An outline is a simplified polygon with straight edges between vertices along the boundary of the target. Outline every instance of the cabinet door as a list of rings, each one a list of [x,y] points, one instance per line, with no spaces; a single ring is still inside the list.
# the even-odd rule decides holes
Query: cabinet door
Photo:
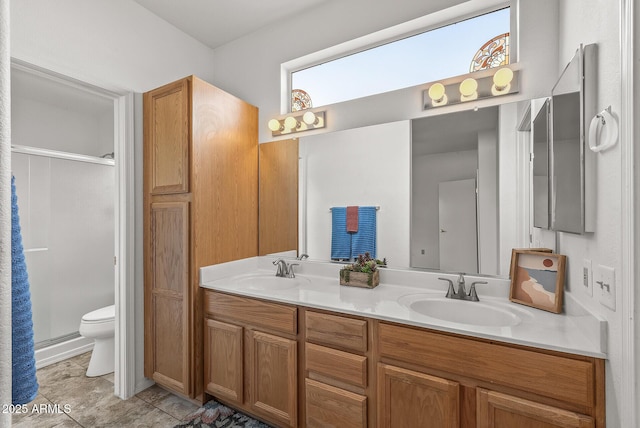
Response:
[[[250,347],[249,357],[250,371],[250,403],[254,410],[264,413],[287,426],[297,427],[297,341],[257,331],[249,330],[248,332]]]
[[[580,414],[556,408],[505,394],[478,388],[477,393],[477,428],[510,428],[514,427],[523,428],[591,428],[596,426],[593,418]]]
[[[145,275],[145,375],[152,378],[159,383],[186,395],[190,394],[190,365],[189,304],[189,230],[188,226],[189,210],[188,202],[151,203],[149,232],[150,236]]]
[[[243,400],[243,327],[206,319],[205,324],[204,348],[205,364],[205,389],[211,394],[241,404]]]
[[[459,383],[414,371],[378,363],[378,414],[379,426],[386,428],[416,427],[429,428],[450,428],[459,427],[460,401]]]
[[[327,428],[331,427],[342,428],[367,428],[367,399],[364,395],[357,394],[319,382],[309,379],[305,379],[306,416],[307,428]]]
[[[189,107],[190,103],[189,90],[189,82],[186,78],[152,91],[145,94],[144,105],[145,127],[145,161],[149,162],[148,178],[150,182],[149,190],[151,194],[162,194],[185,193],[189,191],[189,150],[190,132]]]

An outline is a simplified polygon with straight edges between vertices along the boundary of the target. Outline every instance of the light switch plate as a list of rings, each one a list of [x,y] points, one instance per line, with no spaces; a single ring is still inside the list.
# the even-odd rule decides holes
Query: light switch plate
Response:
[[[611,267],[600,265],[598,265],[597,274],[595,278],[595,282],[599,297],[600,303],[605,306],[614,311],[616,310],[616,299],[615,276],[615,269]]]
[[[592,263],[590,259],[584,259],[583,264],[583,290],[588,296],[593,296],[593,282]]]

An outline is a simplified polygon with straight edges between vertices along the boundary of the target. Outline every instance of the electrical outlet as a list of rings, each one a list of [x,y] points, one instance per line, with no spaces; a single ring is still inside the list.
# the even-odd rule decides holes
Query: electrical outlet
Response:
[[[593,285],[592,266],[592,262],[588,259],[584,259],[583,264],[583,289],[586,294],[593,297]]]
[[[616,310],[615,273],[615,269],[611,267],[600,265],[598,265],[597,274],[595,278],[595,282],[597,286],[600,303],[614,311]]]

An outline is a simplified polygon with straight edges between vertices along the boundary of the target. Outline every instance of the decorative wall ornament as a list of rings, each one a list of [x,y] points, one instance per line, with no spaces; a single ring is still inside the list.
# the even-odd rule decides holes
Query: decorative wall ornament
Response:
[[[469,71],[472,72],[494,68],[509,64],[510,60],[509,55],[509,47],[510,33],[504,33],[493,38],[485,43],[476,53],[471,63]]]
[[[310,95],[305,91],[301,89],[293,89],[291,92],[291,112],[299,111],[311,108],[313,107],[313,104]]]

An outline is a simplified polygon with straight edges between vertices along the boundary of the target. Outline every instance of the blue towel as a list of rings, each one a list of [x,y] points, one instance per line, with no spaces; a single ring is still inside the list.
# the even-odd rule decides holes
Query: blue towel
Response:
[[[29,284],[22,242],[14,177],[12,177],[11,189],[12,193],[12,223],[11,244],[12,266],[12,403],[16,405],[28,403],[35,399],[38,391],[38,385],[36,377],[32,313]]]
[[[351,256],[351,234],[346,231],[346,207],[332,207],[332,228],[331,251],[331,260],[349,260]]]
[[[368,252],[372,258],[376,258],[377,251],[376,239],[377,209],[373,206],[361,206],[358,213],[359,219],[359,225],[358,232],[352,235],[352,257],[356,258],[361,254]]]

